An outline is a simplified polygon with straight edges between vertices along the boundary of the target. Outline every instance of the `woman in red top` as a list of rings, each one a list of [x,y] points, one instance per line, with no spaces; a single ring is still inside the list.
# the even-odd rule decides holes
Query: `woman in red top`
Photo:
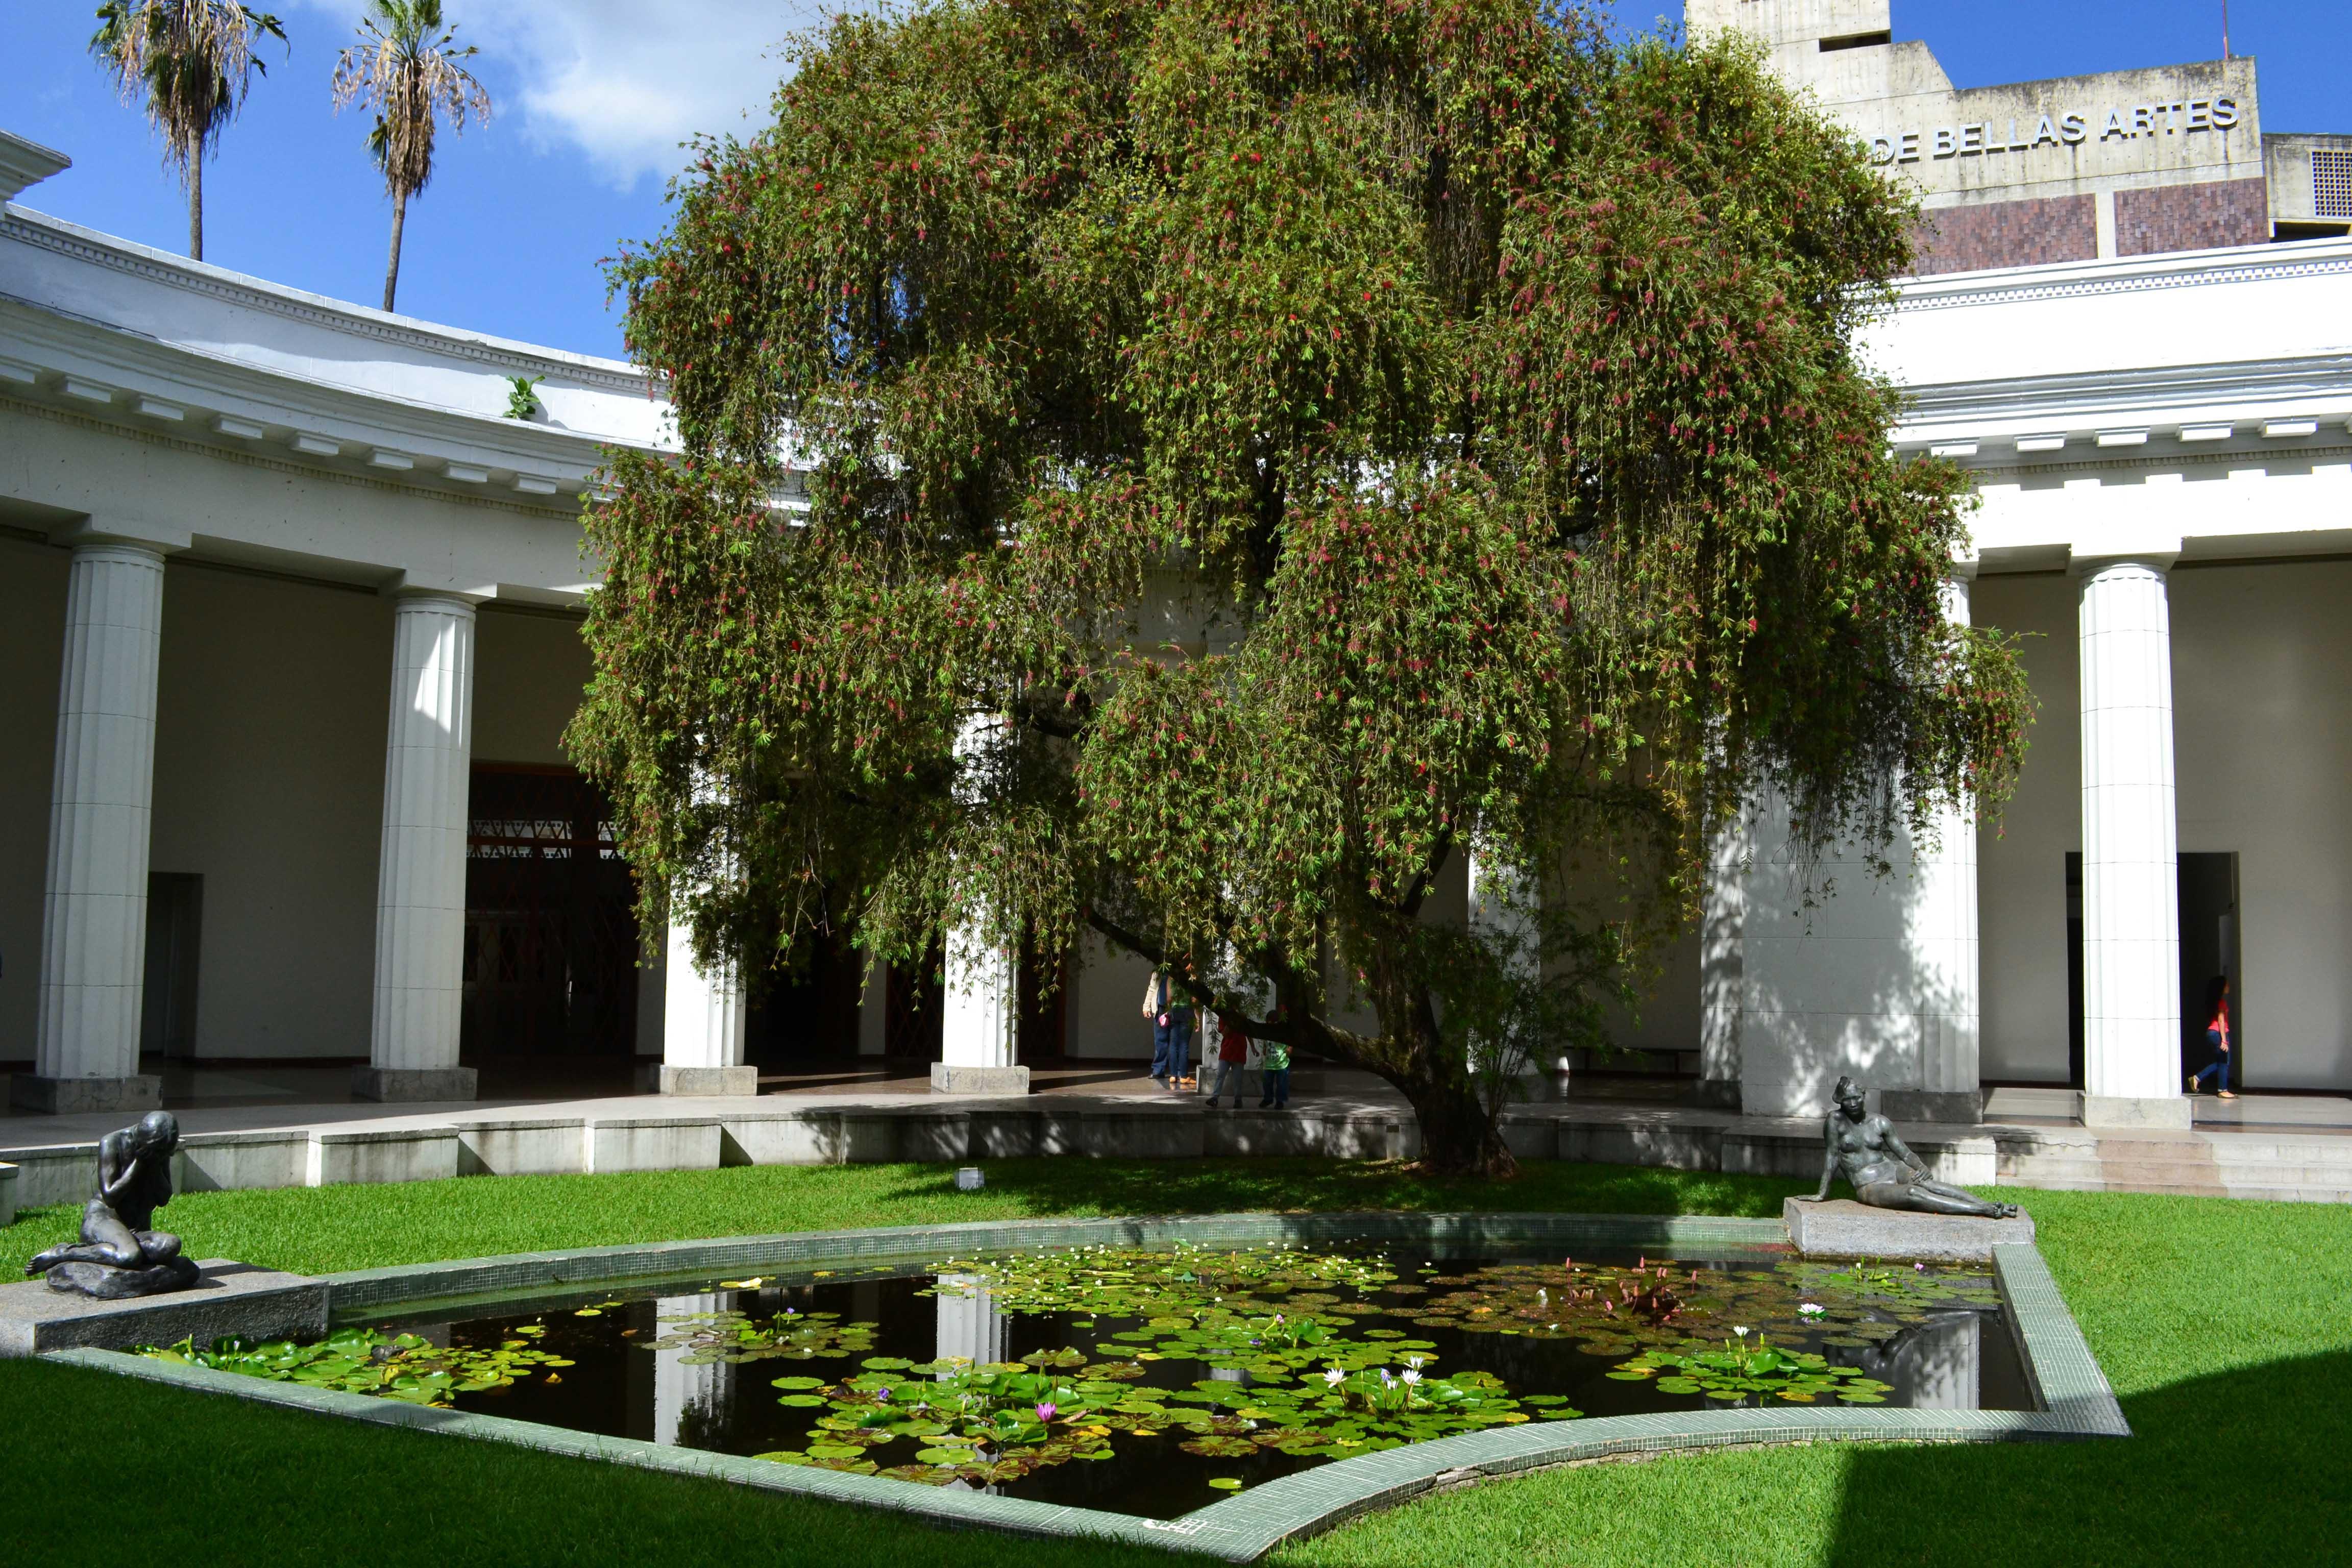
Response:
[[[2207,1040],[2218,1053],[2216,1060],[2187,1079],[2187,1093],[2195,1094],[2205,1078],[2218,1073],[2218,1099],[2236,1099],[2230,1088],[2230,1070],[2232,1048],[2230,1011],[2230,982],[2227,976],[2216,976],[2209,987]]]

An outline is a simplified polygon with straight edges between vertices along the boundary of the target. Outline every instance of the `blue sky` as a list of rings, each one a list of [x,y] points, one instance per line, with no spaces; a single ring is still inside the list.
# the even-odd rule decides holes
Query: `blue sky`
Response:
[[[403,312],[578,352],[617,353],[620,335],[596,264],[624,240],[659,232],[664,176],[684,162],[675,144],[689,132],[740,130],[763,106],[782,68],[769,49],[816,10],[803,0],[448,0],[447,10],[482,51],[473,63],[499,105],[492,121],[442,142],[435,182],[410,208],[398,302]],[[318,292],[372,304],[380,300],[390,208],[364,152],[365,121],[330,113],[327,83],[360,0],[270,0],[289,33],[291,57],[271,47],[268,71],[205,174],[207,260]],[[0,8],[0,58],[10,61],[11,91],[0,103],[0,127],[56,147],[76,160],[73,169],[26,194],[26,205],[172,251],[185,247],[185,203],[139,111],[118,102],[85,51],[95,0],[14,0]],[[2147,0],[2122,8],[2041,0],[1894,0],[1895,36],[1926,39],[1959,87],[2209,59],[2220,55],[2221,0]],[[2310,0],[2237,0],[2230,6],[2232,47],[2259,59],[2263,122],[2268,131],[2352,131],[2352,84],[2340,67],[2352,49],[2352,7]],[[1680,7],[1620,0],[1620,19],[1636,26]]]

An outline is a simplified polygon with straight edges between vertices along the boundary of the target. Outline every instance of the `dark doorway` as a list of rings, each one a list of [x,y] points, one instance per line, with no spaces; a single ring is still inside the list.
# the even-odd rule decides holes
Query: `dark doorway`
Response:
[[[2218,1056],[2206,1038],[2210,992],[2217,976],[2230,979],[2233,1089],[2244,1089],[2247,1064],[2238,945],[2238,856],[2233,852],[2200,852],[2179,854],[2180,1000],[2183,1071],[2195,1072]]]
[[[746,1021],[746,1059],[763,1068],[783,1068],[796,1062],[854,1057],[859,1052],[858,1028],[866,959],[843,934],[822,932],[804,938],[792,963],[778,965],[755,993]]]
[[[479,1058],[629,1056],[635,1050],[637,932],[632,879],[614,845],[608,806],[600,790],[570,769],[478,763],[471,773],[460,1054],[469,1060]]]
[[[893,963],[888,965],[886,986],[885,1056],[937,1063],[942,1059],[944,1011],[940,979],[944,960],[943,947],[937,944],[920,963],[912,966]]]
[[[2213,1059],[2206,1040],[2205,1001],[2213,977],[2226,974],[2231,981],[2233,1074],[2242,1088],[2245,1067],[2242,1038],[2243,997],[2239,965],[2237,858],[2236,852],[2184,852],[2178,855],[2179,992],[2184,1072],[2195,1070]],[[2065,857],[2065,897],[2068,952],[2070,1084],[2084,1088],[2084,877],[2082,854],[2069,851]]]
[[[199,874],[152,872],[149,878],[140,1049],[142,1056],[159,1056],[173,1059],[193,1059],[196,1055],[196,1015],[202,909],[203,877]]]
[[[1069,965],[1067,954],[1048,957],[1025,945],[1018,969],[1018,1005],[1016,1058],[1020,1065],[1036,1065],[1059,1059],[1067,1054],[1066,1037]]]

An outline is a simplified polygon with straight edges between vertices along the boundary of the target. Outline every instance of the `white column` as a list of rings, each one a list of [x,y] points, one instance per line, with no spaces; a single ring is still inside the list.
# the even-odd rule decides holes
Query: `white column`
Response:
[[[1737,1023],[1741,1108],[1749,1115],[1822,1116],[1837,1079],[1848,1075],[1877,1095],[1877,1108],[1896,1120],[1966,1124],[1979,1121],[1978,933],[1974,826],[1965,805],[1944,813],[1933,847],[1918,843],[1898,826],[1885,853],[1893,871],[1880,878],[1866,846],[1843,841],[1826,847],[1811,874],[1832,895],[1804,909],[1805,879],[1786,802],[1768,796],[1755,813],[1755,849],[1741,893]],[[1962,563],[1944,591],[1947,616],[1966,620],[1969,568]]]
[[[931,1087],[934,1093],[1026,1095],[1029,1088],[1029,1069],[1017,1065],[1018,985],[1016,955],[985,937],[983,920],[976,914],[956,921],[946,932],[941,1060],[931,1065]],[[989,749],[1003,742],[1004,720],[988,714],[967,721],[955,748],[961,766],[960,792],[972,796],[978,790],[977,775],[987,767]]]
[[[74,549],[70,566],[50,816],[35,1075],[16,1079],[11,1097],[25,1108],[51,1112],[143,1110],[160,1104],[160,1079],[138,1075],[157,690],[163,586],[163,551],[153,544],[94,538]]]
[[[1496,860],[1474,848],[1466,859],[1466,901],[1468,924],[1473,936],[1496,946],[1517,983],[1533,985],[1540,981],[1542,959],[1536,899],[1540,897],[1520,868]],[[1526,1058],[1511,1064],[1513,1072],[1529,1079],[1552,1079],[1559,1092],[1564,1092],[1570,1064],[1565,1056],[1555,1052],[1551,1060],[1538,1060],[1532,1044]],[[1490,1053],[1481,1049],[1473,1057],[1473,1071],[1485,1070]],[[1527,1084],[1530,1098],[1542,1098],[1533,1082]]]
[[[1716,827],[1709,839],[1709,864],[1700,926],[1700,1101],[1705,1104],[1736,1109],[1740,1103],[1740,1026],[1744,976],[1744,941],[1748,866],[1753,848],[1753,820],[1747,808]]]
[[[1976,825],[1969,803],[1948,805],[1937,816],[1937,847],[1916,858],[1908,927],[1919,1009],[1918,1089],[1882,1097],[1882,1110],[1893,1117],[1946,1122],[1980,1121],[1983,1103],[1979,1074],[1980,1002],[1979,907]],[[1946,580],[1943,591],[1947,619],[1958,626],[1970,624],[1973,563]]]
[[[382,1102],[474,1099],[476,1072],[458,1065],[476,626],[474,605],[462,596],[416,593],[397,599],[383,816],[370,1065],[354,1073],[354,1093]]]
[[[2079,606],[2084,871],[2084,1122],[2093,1125],[2190,1125],[2180,1074],[2176,808],[2167,573],[2169,553],[2084,563]]]
[[[664,971],[662,1092],[670,1094],[749,1096],[758,1093],[758,1068],[746,1064],[746,1005],[733,964],[721,962],[706,970],[696,966],[689,926],[674,920],[667,928]]]

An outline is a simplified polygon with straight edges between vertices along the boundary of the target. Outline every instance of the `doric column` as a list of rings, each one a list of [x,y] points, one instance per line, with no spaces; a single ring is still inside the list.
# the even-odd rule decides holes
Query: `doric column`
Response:
[[[1540,981],[1542,961],[1538,901],[1540,896],[1519,868],[1496,860],[1474,847],[1465,862],[1467,921],[1473,936],[1501,948],[1506,963],[1518,983],[1528,985]],[[1516,1064],[1515,1072],[1529,1081],[1530,1098],[1545,1098],[1534,1091],[1538,1082],[1550,1078],[1564,1093],[1569,1058],[1554,1051],[1551,1060],[1541,1059],[1532,1046],[1526,1059]],[[1474,1057],[1473,1071],[1483,1070],[1483,1062]]]
[[[696,965],[689,926],[674,919],[667,927],[664,970],[663,1055],[659,1086],[666,1094],[750,1096],[758,1094],[758,1068],[746,1063],[746,1005],[733,964],[719,962],[706,970]]]
[[[1018,999],[1017,962],[1014,953],[991,942],[984,933],[986,922],[976,913],[956,921],[946,933],[941,1060],[930,1066],[933,1093],[1026,1095],[1029,1088],[1029,1069],[1017,1064]],[[966,721],[955,746],[963,781],[958,788],[971,794],[982,787],[974,780],[987,767],[989,749],[1003,742],[1006,722],[996,715],[982,715]]]
[[[1740,1105],[1740,1033],[1744,975],[1744,940],[1748,864],[1754,846],[1751,813],[1744,809],[1717,826],[1709,837],[1709,864],[1700,926],[1700,1103],[1734,1110]]]
[[[471,1100],[476,1094],[476,1071],[458,1066],[476,627],[474,605],[462,595],[425,593],[404,595],[396,601],[381,851],[370,1065],[354,1070],[354,1092],[362,1099],[403,1102]]]
[[[35,1074],[16,1079],[11,1097],[20,1107],[47,1112],[145,1110],[160,1104],[160,1079],[138,1073],[164,552],[157,543],[86,532],[71,556],[50,816]]]
[[[1965,804],[1947,810],[1932,848],[1898,827],[1885,852],[1892,874],[1878,876],[1870,847],[1847,841],[1826,846],[1813,867],[1799,853],[1787,802],[1767,796],[1755,813],[1754,850],[1743,885],[1738,964],[1738,1054],[1742,1109],[1751,1115],[1821,1116],[1838,1077],[1848,1075],[1876,1094],[1880,1110],[1897,1120],[1972,1123],[1981,1120],[1981,1093],[1977,1078],[1978,990],[1974,826]],[[1968,566],[1960,563],[1945,592],[1947,616],[1966,618]],[[1834,895],[1805,908],[1808,870]]]
[[[2167,574],[2174,555],[2163,552],[2076,563],[2082,575],[2079,609],[2082,746],[2084,1057],[2083,1118],[2086,1125],[2189,1125],[2192,1118],[2180,1077],[2176,805]]]
[[[1913,889],[1906,918],[1912,966],[1917,1036],[1917,1086],[1885,1089],[1881,1098],[1881,1111],[1895,1119],[1971,1124],[1981,1120],[1983,1100],[1979,1069],[1980,1021],[1979,947],[1975,818],[1969,803],[1956,803],[1937,813],[1935,848],[1917,853],[1912,867]],[[1974,563],[1963,563],[1945,582],[1943,593],[1947,619],[1958,626],[1969,625]]]

